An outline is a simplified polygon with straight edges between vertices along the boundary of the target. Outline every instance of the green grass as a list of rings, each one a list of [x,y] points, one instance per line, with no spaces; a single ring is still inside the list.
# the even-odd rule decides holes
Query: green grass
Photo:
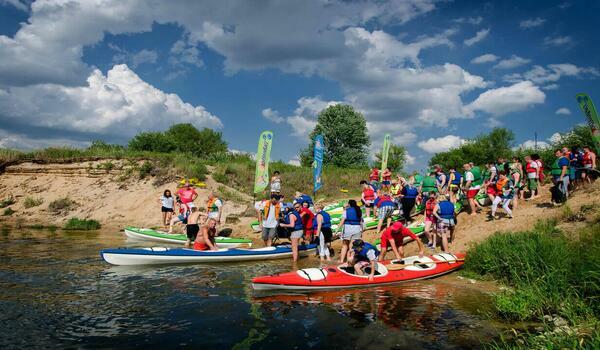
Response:
[[[40,198],[26,197],[24,201],[24,207],[26,208],[30,208],[38,206],[42,204],[44,199]]]
[[[74,206],[75,208],[76,203],[67,197],[63,198],[61,198],[53,201],[49,203],[48,208],[48,210],[56,214],[63,212],[67,212],[70,211]]]
[[[16,212],[11,208],[9,206],[7,209],[6,207],[4,211],[3,212],[3,216],[10,216]]]
[[[63,229],[66,230],[96,230],[101,228],[101,224],[97,221],[95,220],[81,219],[74,217],[73,217],[64,225]]]
[[[10,197],[5,199],[4,198],[1,202],[0,200],[0,208],[5,208],[15,203],[15,202],[14,198]]]

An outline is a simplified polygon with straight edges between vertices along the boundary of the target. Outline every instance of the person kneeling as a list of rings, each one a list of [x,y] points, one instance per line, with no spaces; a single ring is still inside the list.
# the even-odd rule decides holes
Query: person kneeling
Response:
[[[400,222],[396,222],[388,228],[381,231],[381,253],[379,256],[379,261],[384,261],[388,246],[391,246],[397,260],[401,260],[404,256],[403,250],[404,240],[405,237],[409,237],[416,241],[419,247],[419,255],[421,258],[424,254],[424,246],[420,239],[413,232],[407,228]]]
[[[376,271],[377,259],[380,253],[374,246],[359,239],[353,241],[351,252],[349,254],[349,258],[347,264],[354,267],[355,274],[363,276],[368,274],[369,281],[373,280]],[[366,269],[370,268],[370,270]]]
[[[213,218],[208,218],[206,224],[206,225],[202,227],[201,231],[195,241],[193,246],[195,250],[211,250],[215,251],[218,250],[215,241],[216,229],[217,221]]]

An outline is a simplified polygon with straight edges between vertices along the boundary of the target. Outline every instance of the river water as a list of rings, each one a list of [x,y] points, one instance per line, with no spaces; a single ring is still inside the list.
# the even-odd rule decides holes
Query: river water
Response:
[[[125,241],[123,233],[104,231],[90,233],[30,230],[11,231],[5,228],[0,233],[0,348],[129,348],[147,346],[166,348],[192,347],[196,348],[279,349],[327,348],[338,349],[366,348],[383,349],[449,349],[476,348],[498,335],[498,329],[483,316],[490,304],[488,295],[459,281],[456,274],[433,280],[404,284],[392,287],[303,294],[258,294],[252,291],[249,282],[253,276],[291,270],[291,262],[287,260],[242,264],[145,267],[117,267],[108,265],[100,259],[99,252],[102,248],[141,245]],[[300,267],[315,266],[318,262],[311,257],[300,262]]]

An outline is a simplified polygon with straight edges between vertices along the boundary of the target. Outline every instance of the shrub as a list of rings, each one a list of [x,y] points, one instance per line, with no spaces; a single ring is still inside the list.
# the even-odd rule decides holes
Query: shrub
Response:
[[[67,222],[63,228],[63,229],[68,230],[96,230],[101,228],[101,224],[98,221],[94,220],[81,219],[74,217]]]
[[[153,166],[152,162],[146,161],[140,166],[139,171],[139,179],[143,179],[147,176],[151,174],[151,173],[154,169],[154,164]]]
[[[76,204],[76,203],[67,197],[59,199],[53,201],[49,203],[48,208],[52,213],[58,214],[63,212],[67,212],[73,208]]]
[[[42,204],[44,199],[40,198],[26,197],[24,201],[24,207],[26,208],[30,208],[38,206]]]
[[[10,197],[5,199],[1,201],[0,202],[0,208],[5,208],[15,203],[15,201],[13,197]]]
[[[16,212],[9,207],[7,208],[3,211],[3,216],[10,216],[14,213]]]

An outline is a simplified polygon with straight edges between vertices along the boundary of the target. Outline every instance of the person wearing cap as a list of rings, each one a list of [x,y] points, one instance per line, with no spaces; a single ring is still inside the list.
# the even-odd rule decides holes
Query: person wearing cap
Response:
[[[372,245],[363,241],[362,239],[358,239],[354,241],[353,240],[352,249],[349,254],[347,266],[352,266],[353,263],[355,274],[360,275],[368,275],[369,282],[373,280],[376,271],[377,259],[380,254],[378,250]],[[370,271],[366,269],[370,267]]]
[[[397,258],[395,259],[401,260],[404,256],[403,250],[404,238],[408,237],[417,242],[419,249],[419,255],[421,258],[424,254],[424,246],[420,239],[413,232],[407,228],[400,222],[398,221],[380,232],[381,236],[381,253],[379,256],[379,261],[384,261],[389,245]]]
[[[191,185],[189,181],[186,181],[184,187],[180,188],[176,193],[180,198],[182,203],[186,204],[189,208],[194,207],[194,200],[198,197],[198,193],[195,190]]]

